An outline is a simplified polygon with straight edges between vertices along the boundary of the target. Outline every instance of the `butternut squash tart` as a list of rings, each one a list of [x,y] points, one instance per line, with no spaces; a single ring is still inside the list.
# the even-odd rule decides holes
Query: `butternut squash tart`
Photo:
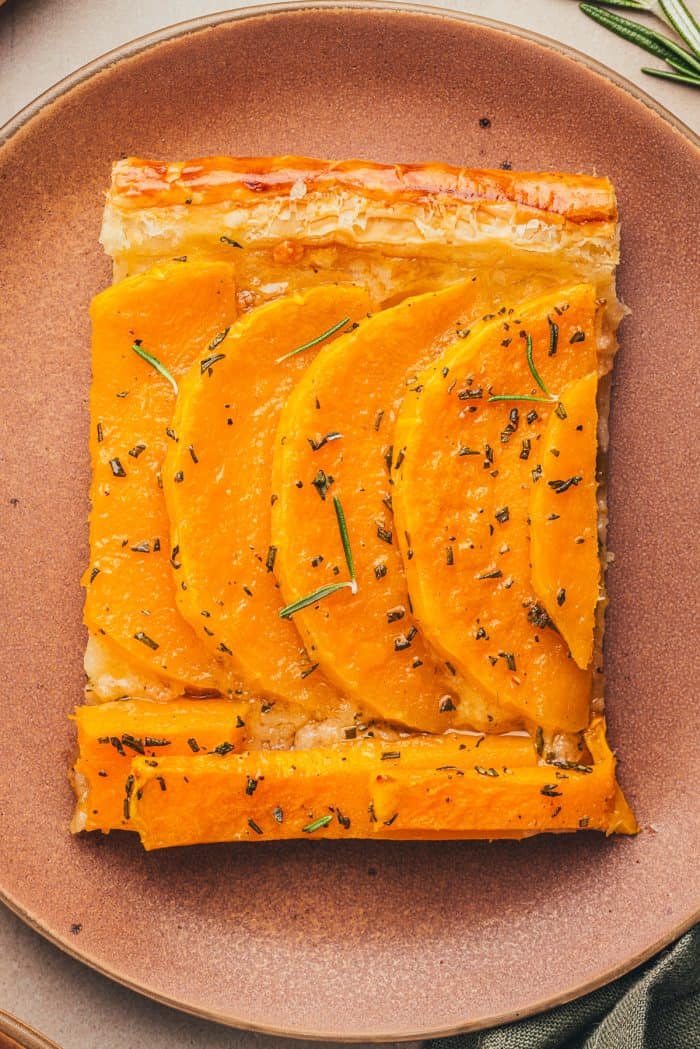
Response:
[[[614,294],[619,235],[614,189],[605,177],[290,158],[210,157],[176,164],[130,158],[114,163],[101,240],[114,262],[114,285],[93,302],[91,557],[85,576],[87,703],[75,711],[79,752],[72,779],[79,799],[72,830],[136,830],[146,849],[201,842],[303,838],[519,838],[546,831],[636,832],[635,820],[618,786],[602,713],[602,645],[606,520],[603,463],[610,372],[622,309]]]

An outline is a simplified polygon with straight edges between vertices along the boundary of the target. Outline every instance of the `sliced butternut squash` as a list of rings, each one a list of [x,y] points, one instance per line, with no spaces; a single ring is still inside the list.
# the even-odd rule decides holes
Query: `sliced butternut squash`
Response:
[[[599,597],[600,565],[597,530],[598,515],[596,469],[597,445],[597,373],[593,372],[565,387],[559,398],[560,408],[550,416],[542,442],[542,480],[530,490],[532,584],[538,598],[566,642],[576,663],[582,668],[588,667],[593,656],[595,619]]]
[[[240,749],[246,733],[246,704],[221,700],[183,700],[162,703],[146,700],[126,700],[76,708],[73,718],[77,727],[79,755],[73,770],[73,781],[77,797],[77,804],[71,828],[74,832],[89,830],[129,829],[131,790],[127,785],[134,756],[142,754],[149,763],[164,755],[223,754]]]
[[[419,383],[416,377],[458,333],[468,328],[478,299],[478,283],[470,281],[410,299],[371,318],[324,350],[303,374],[281,413],[273,460],[272,544],[276,548],[275,571],[288,604],[348,574],[333,499],[339,498],[347,526],[357,580],[357,593],[343,589],[293,615],[310,655],[337,687],[383,719],[430,731],[443,731],[454,722],[462,695],[468,711],[460,718],[479,728],[500,729],[496,703],[489,706],[429,648],[414,622],[392,512],[392,483],[389,477],[393,424],[406,389]]]
[[[590,829],[631,833],[637,828],[615,785],[614,758],[606,744],[602,722],[599,718],[585,736],[595,760],[590,766],[567,763],[537,765],[531,741],[521,737],[453,737],[405,739],[387,744],[375,739],[306,751],[259,751],[222,758],[165,757],[153,763],[138,757],[133,760],[132,823],[147,850],[201,842],[300,838],[519,837],[540,831]]]
[[[592,674],[577,667],[562,636],[553,628],[532,587],[530,564],[530,494],[533,487],[545,484],[543,436],[549,418],[558,406],[557,396],[567,383],[596,369],[595,292],[591,285],[575,285],[507,309],[446,350],[434,370],[424,372],[404,401],[395,432],[394,513],[416,619],[439,652],[494,701],[515,710],[533,730],[538,725],[548,732],[578,732],[588,725]]]
[[[271,467],[273,438],[282,407],[291,389],[321,344],[317,338],[344,321],[353,321],[367,313],[367,291],[351,285],[326,285],[264,305],[241,318],[220,342],[198,358],[182,382],[173,424],[177,440],[169,445],[163,480],[171,524],[179,609],[212,653],[227,660],[251,688],[307,706],[311,714],[339,706],[341,697],[323,678],[292,623],[279,617],[282,602],[273,570],[277,553],[270,537]],[[309,349],[286,356],[309,342]]]
[[[176,380],[206,352],[207,345],[237,317],[232,267],[221,262],[197,263],[173,262],[126,279],[95,297],[91,307],[93,329],[90,445],[93,465],[90,525],[91,562],[83,580],[86,590],[84,621],[92,633],[107,636],[141,667],[191,688],[208,691],[227,687],[230,677],[178,613],[171,563],[178,563],[170,545],[168,520],[161,485],[161,468],[167,445],[173,443],[169,430],[176,397],[171,384],[132,349],[135,343],[160,361]]]
[[[597,717],[585,735],[587,744],[596,761],[590,765],[564,761],[534,766],[471,766],[460,770],[445,768],[426,773],[405,767],[398,767],[378,776],[373,793],[374,809],[379,826],[391,825],[398,831],[408,832],[443,830],[470,837],[472,831],[484,832],[493,837],[508,837],[513,832],[573,831],[585,828],[614,833],[635,833],[637,829],[633,816],[616,783],[614,758],[606,742],[604,721]]]
[[[266,840],[312,836],[342,838],[374,836],[377,820],[372,808],[372,785],[377,776],[403,765],[423,770],[468,763],[531,765],[536,760],[531,740],[521,737],[448,736],[437,739],[418,737],[388,742],[372,739],[301,751],[263,751],[232,755],[221,762],[207,757],[195,762],[186,757],[159,760],[157,767],[138,759],[134,763],[135,788],[132,825],[139,830],[146,849],[178,844],[232,840]],[[388,837],[392,836],[390,824],[384,829]],[[168,790],[162,790],[161,779]]]

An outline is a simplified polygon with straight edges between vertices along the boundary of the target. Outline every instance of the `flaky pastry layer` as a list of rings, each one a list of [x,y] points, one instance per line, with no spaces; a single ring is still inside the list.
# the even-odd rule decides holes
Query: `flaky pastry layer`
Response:
[[[101,240],[120,276],[191,246],[218,245],[225,236],[249,250],[276,248],[274,263],[298,263],[298,246],[345,246],[390,256],[462,261],[471,254],[495,249],[557,255],[589,269],[612,268],[618,260],[617,205],[610,180],[587,175],[466,169],[437,164],[384,165],[361,161],[332,162],[292,156],[272,158],[206,158],[173,164],[130,157],[115,163],[104,216]]]

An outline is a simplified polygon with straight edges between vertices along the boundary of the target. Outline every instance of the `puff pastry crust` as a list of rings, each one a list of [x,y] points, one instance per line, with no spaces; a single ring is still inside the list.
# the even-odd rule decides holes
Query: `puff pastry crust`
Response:
[[[343,247],[390,257],[463,262],[471,256],[489,254],[497,261],[505,248],[511,256],[537,256],[573,268],[570,276],[604,281],[618,261],[618,216],[614,188],[607,178],[576,174],[467,169],[438,164],[384,165],[362,161],[327,161],[287,156],[243,159],[212,157],[177,163],[158,162],[131,157],[115,163],[105,209],[101,240],[120,277],[156,260],[191,249],[221,252],[233,241],[250,251],[272,251],[271,262],[292,268],[302,262],[303,248]]]

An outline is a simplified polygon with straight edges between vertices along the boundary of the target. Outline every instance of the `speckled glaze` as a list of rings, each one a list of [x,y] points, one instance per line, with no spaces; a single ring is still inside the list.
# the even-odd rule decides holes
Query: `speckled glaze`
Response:
[[[692,524],[698,470],[689,404],[698,371],[697,230],[700,225],[700,154],[691,141],[645,104],[585,65],[543,44],[485,25],[435,13],[317,3],[312,10],[286,9],[186,28],[155,46],[134,45],[63,87],[45,105],[32,107],[0,152],[3,219],[0,225],[0,428],[0,596],[3,630],[0,762],[0,890],[10,906],[55,942],[128,986],[191,1011],[239,1026],[325,1039],[397,1039],[495,1024],[577,995],[629,969],[691,924],[700,900],[696,741],[699,737],[696,652],[698,529]],[[301,843],[210,847],[146,854],[127,837],[71,839],[67,830],[73,798],[65,775],[74,751],[68,712],[81,698],[84,643],[79,576],[87,557],[89,300],[111,277],[97,240],[111,159],[132,153],[175,159],[215,153],[259,155],[281,153],[412,161],[436,159],[455,164],[606,173],[618,189],[623,231],[622,297],[632,310],[622,329],[612,411],[610,570],[607,657],[610,736],[620,753],[620,778],[643,828],[637,839],[543,838],[520,843]]]

